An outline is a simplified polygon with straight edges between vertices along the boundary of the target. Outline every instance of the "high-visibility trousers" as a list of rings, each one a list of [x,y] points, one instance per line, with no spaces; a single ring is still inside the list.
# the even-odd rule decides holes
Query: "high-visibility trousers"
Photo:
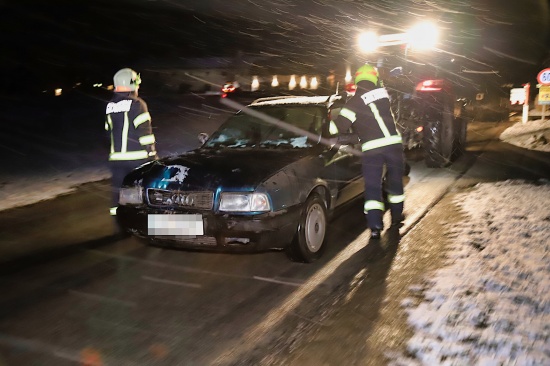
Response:
[[[383,229],[383,216],[385,209],[384,190],[387,195],[387,199],[392,217],[392,221],[398,222],[402,220],[403,215],[404,201],[403,175],[404,173],[404,157],[402,144],[395,144],[364,152],[362,158],[362,172],[365,184],[365,190],[364,195],[365,201],[364,208],[369,228],[374,229]],[[385,168],[385,184],[384,181],[384,166]]]

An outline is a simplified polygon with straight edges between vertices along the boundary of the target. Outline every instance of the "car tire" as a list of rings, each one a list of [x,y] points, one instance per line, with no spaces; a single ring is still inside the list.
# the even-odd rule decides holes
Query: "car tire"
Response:
[[[457,158],[464,154],[466,150],[467,130],[467,125],[466,121],[462,118],[457,118],[455,122],[456,132],[454,142],[453,154],[454,158]]]
[[[433,119],[426,122],[423,134],[424,156],[427,167],[434,168],[439,168],[447,166],[451,162],[454,136],[452,122],[453,117],[449,110],[446,109],[439,113],[432,113],[432,115],[439,115],[439,118]]]
[[[298,262],[303,262],[310,263],[321,257],[325,247],[325,240],[328,220],[325,202],[320,197],[318,194],[314,194],[309,197],[301,214],[296,234],[292,242],[286,248],[286,253],[291,260]]]

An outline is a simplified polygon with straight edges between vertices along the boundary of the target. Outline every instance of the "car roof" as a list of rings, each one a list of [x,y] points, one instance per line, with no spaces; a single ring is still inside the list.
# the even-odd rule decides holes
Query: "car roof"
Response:
[[[338,100],[340,100],[344,97],[341,95],[328,95],[326,96],[282,96],[262,98],[257,99],[250,104],[250,106],[282,105],[286,105],[290,104],[295,105],[312,105],[316,104],[329,106]]]

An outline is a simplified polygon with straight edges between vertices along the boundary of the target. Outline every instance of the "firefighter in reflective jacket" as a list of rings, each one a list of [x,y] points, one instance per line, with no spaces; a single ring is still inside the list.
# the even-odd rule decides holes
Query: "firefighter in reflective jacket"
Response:
[[[156,159],[157,155],[155,148],[155,137],[152,132],[151,119],[146,102],[138,96],[138,89],[141,82],[139,74],[129,68],[125,68],[118,71],[114,76],[115,91],[112,98],[107,105],[105,127],[106,131],[110,133],[110,143],[109,164],[112,176],[112,202],[110,210],[110,214],[114,216],[118,205],[120,187],[125,176],[135,167],[150,160]]]
[[[337,136],[338,143],[346,143],[339,141],[349,132],[356,134],[360,141],[362,153],[362,172],[365,184],[365,197],[364,210],[371,233],[371,238],[379,239],[383,228],[383,215],[385,211],[385,206],[383,198],[383,181],[384,165],[386,169],[386,191],[392,219],[392,225],[400,225],[403,220],[404,191],[403,186],[404,159],[403,154],[402,139],[396,128],[394,117],[390,107],[390,102],[388,93],[381,83],[377,69],[371,65],[365,64],[358,69],[355,75],[355,83],[357,88],[354,95],[344,106],[335,121],[331,121],[330,129],[332,134]]]

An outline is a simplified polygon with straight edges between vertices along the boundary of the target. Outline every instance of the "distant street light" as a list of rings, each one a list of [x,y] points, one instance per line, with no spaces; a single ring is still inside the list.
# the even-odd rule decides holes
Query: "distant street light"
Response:
[[[259,81],[257,76],[254,76],[251,85],[251,91],[257,91],[259,88]]]
[[[349,67],[348,67],[346,71],[345,79],[346,83],[348,83],[352,81],[351,71]]]
[[[291,75],[291,76],[288,87],[289,87],[289,90],[291,90],[295,89],[296,85],[297,85],[295,75]]]
[[[301,78],[300,85],[299,83],[300,87],[300,88],[305,89],[306,89],[308,84],[307,81],[306,76],[302,76]]]
[[[318,87],[318,82],[317,77],[313,77],[311,78],[310,87],[312,89],[317,89]]]

